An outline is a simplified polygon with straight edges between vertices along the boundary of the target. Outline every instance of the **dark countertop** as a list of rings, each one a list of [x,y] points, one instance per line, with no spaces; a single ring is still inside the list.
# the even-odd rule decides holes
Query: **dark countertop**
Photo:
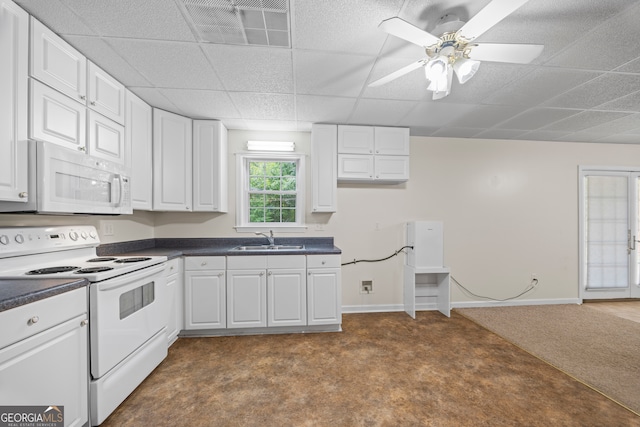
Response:
[[[98,247],[98,255],[102,256],[113,255],[150,256],[155,255],[161,255],[171,259],[182,256],[246,256],[270,254],[275,255],[290,255],[294,254],[305,255],[342,254],[341,250],[334,245],[333,238],[316,237],[306,238],[275,238],[275,245],[305,245],[303,250],[288,250],[232,251],[235,247],[243,245],[262,245],[267,243],[265,238],[257,238],[161,238],[124,242],[102,245]]]
[[[0,312],[24,305],[83,287],[87,286],[90,283],[84,279],[0,279]]]

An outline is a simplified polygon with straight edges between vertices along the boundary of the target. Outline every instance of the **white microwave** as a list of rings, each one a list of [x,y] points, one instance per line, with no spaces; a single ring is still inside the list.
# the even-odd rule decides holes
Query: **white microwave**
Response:
[[[14,202],[0,202],[0,212],[27,212],[47,214],[102,214],[111,215],[132,213],[130,179],[129,172],[125,166],[68,149],[51,143],[38,141],[29,141],[29,189],[26,203]]]

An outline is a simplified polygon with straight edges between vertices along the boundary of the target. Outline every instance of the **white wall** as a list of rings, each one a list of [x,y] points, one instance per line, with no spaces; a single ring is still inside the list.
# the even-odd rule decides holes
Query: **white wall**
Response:
[[[407,183],[398,185],[340,185],[338,191],[338,211],[334,214],[307,214],[308,231],[292,235],[333,236],[345,262],[356,259],[385,257],[404,245],[404,224],[411,220],[443,220],[445,229],[445,262],[456,279],[476,293],[497,298],[505,298],[519,293],[529,282],[531,273],[536,273],[540,280],[538,288],[523,298],[529,300],[574,299],[578,297],[578,165],[640,166],[640,145],[623,145],[522,141],[454,139],[411,137],[411,178]],[[122,241],[154,237],[225,237],[248,236],[235,231],[235,152],[243,150],[248,139],[285,139],[295,141],[299,152],[309,153],[310,134],[305,132],[292,133],[229,131],[229,214],[136,212],[133,216],[109,217],[64,217],[0,215],[0,226],[69,223],[90,223],[100,227],[102,221],[116,221],[116,235],[103,241]],[[402,303],[402,269],[404,254],[381,263],[364,263],[343,267],[343,305],[397,305]],[[374,280],[374,293],[369,295],[359,293],[360,280]],[[454,285],[451,298],[456,303],[478,300],[466,296]],[[310,211],[310,161],[307,165],[307,212]]]

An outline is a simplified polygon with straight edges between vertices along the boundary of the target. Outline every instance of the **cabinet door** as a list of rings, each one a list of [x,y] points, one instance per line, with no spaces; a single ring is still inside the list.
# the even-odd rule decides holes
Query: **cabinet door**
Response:
[[[196,120],[193,123],[193,211],[228,212],[227,176],[227,130],[220,121]]]
[[[267,302],[266,275],[264,270],[227,270],[227,328],[242,328],[267,327]]]
[[[409,128],[389,127],[374,127],[375,139],[375,154],[390,155],[410,155],[410,137]]]
[[[306,307],[307,303],[306,296],[306,281],[304,269],[274,269],[267,272],[268,321],[267,324],[270,327],[281,326],[292,326],[307,325],[307,320]]]
[[[121,164],[125,164],[125,130],[123,126],[89,109],[88,113],[89,117],[88,122],[89,133],[88,138],[88,153],[93,156]]]
[[[310,269],[307,273],[308,318],[308,325],[341,324],[341,270],[338,268],[322,268],[318,269]]]
[[[343,180],[372,180],[373,178],[374,163],[373,158],[375,156],[367,155],[338,154],[338,179]]]
[[[183,327],[183,309],[184,305],[183,286],[183,280],[182,261],[179,257],[168,262],[166,271],[168,275],[166,281],[168,302],[167,315],[167,344],[170,345],[174,343]]]
[[[191,119],[161,110],[154,109],[153,122],[153,204],[154,210],[177,211],[192,211],[192,123]]]
[[[51,142],[75,150],[86,151],[86,106],[35,80],[30,79],[30,116],[29,137],[34,140]]]
[[[374,128],[369,126],[360,126],[338,125],[338,153],[353,154],[373,154],[374,146]]]
[[[185,293],[185,329],[189,330],[206,329],[216,329],[225,328],[227,323],[226,310],[226,295],[225,272],[220,270],[211,270],[209,271],[186,271],[185,276],[186,280]]]
[[[125,116],[125,89],[123,85],[92,62],[88,60],[88,104],[89,108],[124,126]]]
[[[375,156],[374,162],[375,178],[377,180],[397,181],[399,182],[409,180],[409,156]]]
[[[127,89],[126,94],[125,143],[125,165],[131,168],[131,174],[132,208],[140,210],[152,210],[152,185],[153,181],[152,170],[152,108],[141,99]]]
[[[0,401],[4,405],[64,405],[64,414],[65,426],[84,426],[88,421],[88,356],[87,351],[88,339],[88,329],[83,323],[87,318],[86,313],[0,350],[0,392]]]
[[[30,74],[38,80],[76,100],[86,103],[86,59],[82,54],[37,20],[31,17],[31,63]]]
[[[336,212],[337,206],[337,125],[312,124],[311,145],[312,177],[312,212]]]
[[[0,125],[0,200],[5,201],[26,202],[28,185],[27,169],[27,119],[28,109],[27,104],[28,58],[28,39],[29,15],[11,1],[0,1],[0,55],[3,59],[0,63]]]

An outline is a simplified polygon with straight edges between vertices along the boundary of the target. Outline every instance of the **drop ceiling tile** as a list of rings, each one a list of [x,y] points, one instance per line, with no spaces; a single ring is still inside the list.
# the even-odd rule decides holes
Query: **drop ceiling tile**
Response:
[[[185,41],[196,41],[189,27],[175,1],[171,0],[137,1],[120,1],[116,3],[102,0],[63,0],[73,11],[82,16],[83,20],[100,35],[117,37]]]
[[[520,130],[502,129],[489,129],[479,133],[475,135],[476,138],[489,139],[515,139],[524,132]]]
[[[245,120],[236,118],[226,118],[221,120],[227,129],[242,130],[244,130],[248,129],[247,124],[246,126]]]
[[[232,91],[247,91],[281,93],[293,93],[293,76],[291,51],[287,49],[279,49],[247,46],[240,48],[232,46],[209,44],[203,44],[202,48],[209,57],[218,77],[226,89]]]
[[[567,91],[577,86],[598,76],[598,73],[589,72],[574,70],[566,70],[540,67],[535,69],[530,73],[503,87],[498,86],[496,93],[486,101],[491,104],[514,105],[523,105],[527,106],[534,105],[547,100],[559,94]]]
[[[298,130],[297,125],[295,121],[288,121],[260,120],[245,120],[246,126],[245,130],[268,131],[284,131],[293,132]]]
[[[446,103],[441,103],[437,101],[419,103],[413,110],[398,123],[399,126],[422,127],[438,127],[446,126],[450,123],[470,113],[476,107],[473,105]]]
[[[299,51],[294,51],[294,70],[296,89],[296,94],[323,95],[329,95],[353,97],[358,96],[362,90],[374,62],[375,58],[368,56]]]
[[[454,15],[460,20],[465,22],[475,15],[491,1],[489,0],[459,1],[453,2],[446,0],[433,0],[429,1],[419,0],[408,0],[403,8],[400,17],[415,26],[428,32],[435,34],[434,30],[440,22],[440,18],[448,14]]]
[[[129,87],[130,90],[146,102],[153,107],[161,109],[172,112],[177,114],[184,115],[184,113],[161,93],[159,89],[144,87]]]
[[[491,105],[480,105],[475,107],[467,114],[451,122],[449,126],[458,126],[472,128],[483,128],[492,127],[506,120],[523,111],[524,107],[503,106]]]
[[[102,39],[98,37],[74,36],[64,36],[67,41],[91,60],[110,74],[126,86],[152,86],[152,84],[115,52],[115,50]]]
[[[626,116],[629,113],[591,111],[586,111],[557,122],[544,128],[546,130],[558,131],[579,132]]]
[[[380,86],[374,87],[366,87],[362,96],[366,98],[407,100],[428,100],[432,98],[432,92],[426,90],[427,84],[423,67],[420,67],[394,80]],[[377,61],[374,66],[368,83],[370,83],[417,61],[414,60],[399,59],[395,58],[382,58]]]
[[[234,118],[239,118],[240,115],[227,93],[223,91],[197,90],[185,89],[160,89],[160,93],[188,116],[192,118],[207,119]]]
[[[95,31],[85,24],[81,18],[74,13],[64,4],[59,0],[15,0],[16,3],[56,33],[61,34],[92,35],[96,35]]]
[[[582,36],[573,44],[549,61],[550,65],[563,67],[602,70],[611,70],[627,63],[629,59],[640,56],[640,45],[636,43],[629,43],[630,40],[640,40],[640,27],[638,23],[640,19],[640,7],[623,7],[624,13],[620,13],[601,23],[591,31]],[[584,54],[587,52],[593,52],[596,54]]]
[[[597,106],[597,110],[618,111],[631,111],[640,112],[640,91],[633,93],[626,96],[623,96],[612,101]]]
[[[398,15],[404,0],[377,0],[374,5],[368,0],[352,0],[348,2],[341,0],[324,0],[322,1],[305,1],[292,3],[292,33],[293,47],[297,49],[307,49],[343,52],[355,52],[361,54],[378,54],[387,35],[378,29],[377,25],[383,20]]]
[[[161,88],[204,89],[221,90],[223,88],[210,65],[206,57],[198,45],[193,43],[153,41],[112,38],[106,38],[107,41],[114,49],[118,53],[142,75],[156,86]]]
[[[399,121],[410,111],[416,106],[416,101],[384,100],[361,99],[356,106],[352,115],[348,122],[351,124],[376,125],[383,125],[393,126],[398,125]]]
[[[571,132],[559,131],[552,131],[538,130],[534,130],[520,135],[519,139],[537,141],[553,141],[565,136]]]
[[[282,94],[268,94],[244,92],[231,92],[230,95],[233,102],[240,113],[242,118],[247,122],[250,120],[262,120],[291,121],[295,120],[294,105],[294,96]]]
[[[632,60],[621,66],[615,69],[615,71],[620,72],[636,73],[640,73],[640,58],[639,58]]]
[[[437,137],[465,138],[470,138],[482,131],[482,129],[474,128],[450,127],[443,127],[432,133],[432,136]]]
[[[597,140],[597,142],[610,143],[615,143],[636,144],[640,144],[640,135],[626,134],[614,134]]]
[[[581,108],[585,109],[592,108],[611,101],[637,91],[640,86],[640,75],[618,74],[608,73],[571,90],[550,100],[545,102],[545,106],[567,108]]]
[[[427,127],[417,126],[414,126],[410,127],[410,135],[413,136],[429,136],[439,130],[439,128],[437,127]]]
[[[593,133],[586,131],[582,131],[584,132],[579,132],[571,133],[557,139],[558,141],[571,142],[594,142],[599,140],[609,135],[598,133]]]
[[[548,125],[581,112],[582,110],[559,109],[547,108],[534,108],[517,116],[512,119],[498,125],[498,128],[507,129],[534,130]]]
[[[597,133],[613,134],[622,133],[640,128],[640,114],[631,114],[615,120],[614,120],[595,126],[588,128],[588,132]]]
[[[295,99],[296,100],[297,120],[306,121],[316,123],[345,123],[353,110],[357,100],[356,98],[334,97],[306,95],[297,95]]]

